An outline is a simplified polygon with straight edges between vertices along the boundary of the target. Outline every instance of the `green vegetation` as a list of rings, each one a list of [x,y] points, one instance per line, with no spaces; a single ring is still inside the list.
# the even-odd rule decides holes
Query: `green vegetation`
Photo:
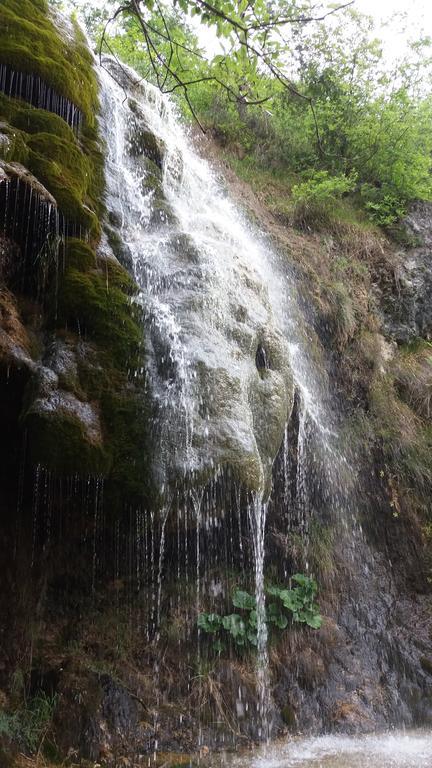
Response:
[[[50,235],[40,252],[34,256],[34,268],[38,275],[28,290],[38,289],[45,302],[45,332],[63,339],[76,364],[78,373],[71,377],[59,376],[60,393],[57,410],[33,405],[32,399],[40,396],[36,385],[29,388],[21,417],[29,436],[29,455],[33,461],[62,474],[80,473],[108,477],[111,507],[122,506],[125,491],[139,504],[148,485],[148,451],[146,445],[148,406],[144,393],[143,364],[143,336],[139,306],[133,301],[138,288],[126,271],[116,261],[95,255],[101,230],[100,220],[104,211],[104,162],[97,126],[98,89],[92,56],[77,23],[64,30],[54,23],[45,0],[7,0],[0,8],[0,62],[42,78],[45,84],[70,100],[83,112],[84,120],[77,134],[57,115],[0,93],[0,113],[1,133],[5,138],[0,144],[0,159],[22,163],[54,197],[66,222],[66,232],[75,230],[88,240],[62,236],[61,240]]]
[[[16,70],[41,77],[46,86],[68,99],[83,112],[84,120],[78,138],[71,129],[58,115],[30,106],[20,99],[10,98],[0,92],[0,119],[2,130],[10,141],[0,144],[0,158],[22,163],[45,186],[55,199],[68,224],[73,224],[97,238],[100,232],[98,216],[102,211],[103,171],[103,159],[97,136],[98,88],[92,57],[83,34],[77,23],[73,22],[70,30],[62,32],[50,16],[46,0],[40,0],[36,3],[29,0],[8,0],[0,6],[0,62]]]
[[[371,389],[370,402],[375,434],[381,441],[385,459],[394,479],[398,480],[409,496],[410,506],[424,522],[424,529],[427,536],[432,519],[430,503],[430,494],[432,486],[432,435],[430,401],[432,390],[432,346],[426,342],[418,342],[401,348],[392,363],[386,376],[374,379]],[[393,499],[396,511],[399,504],[396,493]]]
[[[48,13],[48,2],[44,0],[8,0],[0,5],[0,61],[19,71],[40,76],[46,83],[60,94],[67,98],[83,112],[89,125],[95,125],[95,105],[97,101],[97,82],[93,67],[92,57],[83,34],[78,25],[73,21],[73,38],[69,37],[66,44],[66,38],[53,22]]]
[[[49,697],[42,692],[30,699],[22,709],[16,710],[10,713],[6,711],[0,710],[0,738],[3,736],[10,740],[15,741],[23,749],[34,753],[40,749],[47,736],[52,720],[56,704],[56,696]]]
[[[322,622],[318,607],[315,602],[317,591],[317,585],[314,579],[303,574],[296,574],[291,577],[296,586],[289,588],[269,586],[265,589],[266,596],[271,599],[266,606],[265,615],[265,620],[269,628],[276,630],[284,630],[292,623],[298,623],[305,624],[314,629],[319,629]],[[223,650],[225,643],[228,638],[232,640],[236,647],[242,648],[257,645],[257,628],[258,622],[256,598],[245,591],[237,589],[232,596],[232,603],[234,607],[240,609],[241,613],[233,613],[223,616],[216,613],[201,613],[198,618],[198,628],[213,638],[213,649],[219,652]]]
[[[0,120],[2,124],[2,131],[10,140],[0,145],[0,159],[22,163],[39,180],[54,197],[67,222],[79,226],[91,233],[93,238],[98,236],[100,226],[96,215],[102,211],[103,170],[103,158],[95,137],[94,128],[85,127],[79,140],[65,122],[57,115],[30,107],[15,99],[9,98],[0,93]]]
[[[164,91],[175,94],[186,116],[192,113],[204,128],[211,130],[232,155],[241,157],[240,163],[261,173],[269,170],[277,178],[283,173],[296,185],[291,204],[292,221],[304,224],[304,199],[311,205],[308,227],[329,215],[335,198],[348,197],[354,210],[363,210],[374,223],[387,228],[403,215],[410,201],[417,198],[432,199],[432,185],[429,160],[432,150],[432,100],[426,87],[431,68],[430,38],[422,38],[411,43],[407,54],[389,65],[371,19],[349,8],[338,11],[330,22],[301,23],[301,17],[316,18],[316,6],[299,0],[286,0],[273,8],[261,2],[243,6],[233,1],[218,5],[182,2],[172,9],[148,2],[145,15],[125,7],[114,23],[105,26],[119,5],[112,0],[102,10],[85,12],[88,28],[102,46],[129,63]],[[208,61],[187,21],[189,12],[198,15],[224,41],[225,51]],[[283,37],[271,31],[283,25]]]
[[[354,189],[356,179],[355,175],[348,177],[344,175],[335,175],[331,176],[327,170],[322,170],[311,173],[310,178],[292,187],[293,220],[299,226],[303,228],[310,226],[316,229],[325,227],[334,215],[334,206],[341,197]]]

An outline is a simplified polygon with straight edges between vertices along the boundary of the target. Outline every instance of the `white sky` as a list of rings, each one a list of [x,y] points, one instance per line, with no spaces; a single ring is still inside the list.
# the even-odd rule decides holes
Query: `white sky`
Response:
[[[417,25],[423,18],[424,25],[429,27],[429,33],[432,33],[432,2],[429,0],[355,0],[355,7],[362,12],[367,13],[373,16],[377,19],[384,17],[390,18],[398,13],[407,12],[413,23]]]
[[[393,48],[392,54],[396,54],[402,52],[397,50],[399,46],[403,46],[406,39],[421,36],[432,36],[432,0],[355,0],[354,7],[360,11],[372,16],[378,25],[383,22],[387,22],[386,28],[377,30],[389,47]],[[400,33],[402,26],[406,26],[406,32]],[[405,16],[405,21],[402,25],[402,16]]]
[[[374,18],[377,25],[377,36],[384,40],[387,54],[391,58],[402,53],[407,39],[418,37],[422,35],[432,36],[432,0],[355,0],[353,8]],[[220,43],[214,31],[200,24],[197,17],[192,17],[191,22],[196,31],[201,27],[199,34],[207,51],[211,55],[221,52]],[[327,0],[330,8],[337,2],[342,4],[347,0]],[[401,33],[402,26],[406,26],[406,31]],[[407,17],[403,24],[403,14]],[[382,23],[386,23],[384,28],[380,28]]]

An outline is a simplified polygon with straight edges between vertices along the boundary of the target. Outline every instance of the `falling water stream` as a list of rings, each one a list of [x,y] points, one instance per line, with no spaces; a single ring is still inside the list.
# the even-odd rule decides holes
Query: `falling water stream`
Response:
[[[107,206],[110,224],[103,247],[110,254],[110,230],[122,244],[122,257],[134,273],[141,294],[135,299],[142,312],[146,338],[145,374],[155,414],[153,437],[154,474],[162,501],[160,512],[151,513],[150,555],[146,532],[145,554],[140,559],[153,575],[152,631],[157,633],[162,611],[163,571],[167,530],[176,529],[178,583],[184,573],[186,584],[195,579],[195,615],[188,614],[188,632],[192,632],[204,599],[227,597],[215,574],[221,568],[220,531],[224,527],[227,552],[236,549],[237,568],[246,563],[245,541],[250,541],[257,605],[256,733],[265,742],[271,730],[271,702],[264,587],[266,519],[272,500],[272,477],[276,458],[283,450],[284,502],[288,508],[288,424],[296,401],[298,425],[295,508],[290,510],[287,529],[295,518],[298,531],[306,533],[315,501],[310,495],[317,477],[321,501],[332,511],[333,519],[347,532],[346,559],[357,560],[357,570],[366,569],[353,499],[355,483],[354,463],[340,447],[337,423],[324,367],[318,358],[312,334],[300,311],[295,282],[287,265],[230,200],[220,180],[194,149],[177,116],[173,104],[131,70],[108,58],[102,71],[102,120],[107,148]],[[310,742],[310,758],[304,750],[309,742],[297,742],[287,757],[257,757],[253,765],[266,767],[361,765],[337,762],[334,752],[319,752],[325,741]],[[374,743],[365,741],[361,749],[371,750]],[[410,768],[409,761],[393,765]],[[188,543],[194,532],[194,548]],[[237,704],[243,709],[240,692]]]
[[[227,466],[233,469],[237,486],[245,488],[255,567],[258,654],[257,671],[260,736],[267,737],[266,719],[269,707],[267,641],[264,601],[264,542],[268,496],[270,491],[272,467],[292,408],[293,383],[278,287],[270,254],[258,241],[227,196],[208,165],[193,150],[181,128],[171,103],[152,87],[137,79],[136,73],[106,61],[110,74],[102,71],[103,103],[107,149],[108,205],[128,253],[141,293],[140,297],[149,344],[145,367],[157,412],[155,438],[158,447],[155,471],[163,495],[167,488],[191,481],[197,487]],[[202,503],[194,489],[188,493],[196,514],[197,612],[200,605],[201,534]],[[163,160],[160,183],[149,189],[148,176],[157,173],[158,149]],[[152,163],[145,156],[149,134],[159,142]],[[257,350],[261,350],[265,363],[262,370],[257,369]],[[158,600],[161,588],[159,575]]]

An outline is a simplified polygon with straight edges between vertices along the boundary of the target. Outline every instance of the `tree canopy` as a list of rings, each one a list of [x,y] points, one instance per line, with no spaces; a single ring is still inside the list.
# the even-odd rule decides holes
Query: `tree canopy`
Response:
[[[353,2],[326,5],[307,0],[280,0],[270,3],[260,0],[164,0],[105,0],[102,5],[84,7],[84,17],[99,53],[108,52],[134,67],[140,75],[152,81],[162,92],[173,94],[205,131],[208,127],[226,142],[238,142],[255,162],[299,175],[310,193],[314,183],[332,187],[355,193],[370,216],[385,226],[401,215],[410,199],[432,197],[431,166],[432,149],[431,56],[431,38],[413,40],[399,59],[388,62],[371,18],[356,12]],[[210,55],[205,42],[209,35],[218,42],[216,55]],[[82,0],[68,0],[79,6]]]

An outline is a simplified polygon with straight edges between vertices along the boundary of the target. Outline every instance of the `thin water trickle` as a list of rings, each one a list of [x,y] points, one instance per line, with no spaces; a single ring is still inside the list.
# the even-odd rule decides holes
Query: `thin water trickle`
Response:
[[[16,71],[6,64],[0,63],[0,91],[8,96],[22,99],[27,103],[39,109],[43,109],[59,115],[77,133],[82,123],[82,113],[70,100],[61,95],[46,83],[37,75],[30,73]]]
[[[267,644],[268,635],[267,631],[264,584],[265,536],[267,512],[267,505],[259,495],[255,495],[248,506],[248,513],[253,544],[255,569],[256,626],[257,646],[257,662],[256,666],[257,672],[258,700],[257,704],[258,716],[258,734],[259,738],[267,741],[270,734],[270,725],[269,721],[270,711],[270,699],[269,662]]]

